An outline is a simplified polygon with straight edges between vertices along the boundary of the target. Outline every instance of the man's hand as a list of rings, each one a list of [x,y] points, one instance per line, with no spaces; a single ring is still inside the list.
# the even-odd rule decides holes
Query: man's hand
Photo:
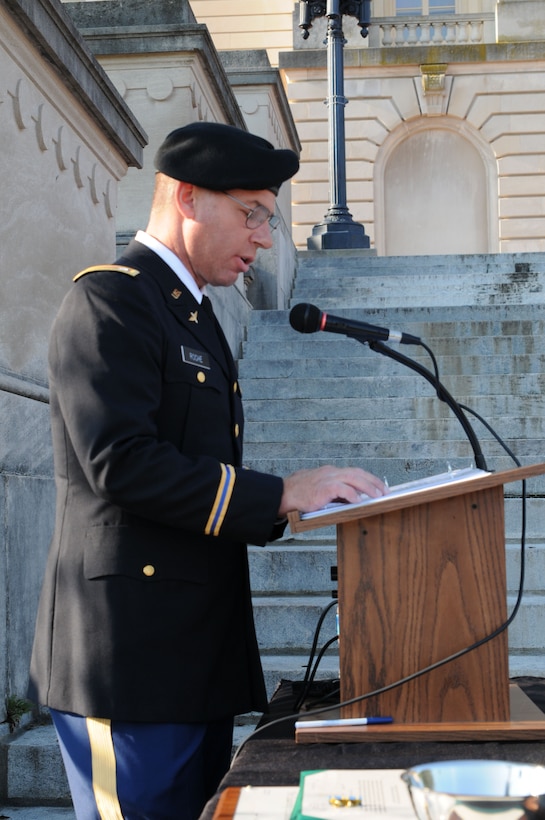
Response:
[[[320,509],[330,502],[340,500],[347,503],[358,503],[363,493],[374,499],[385,495],[388,491],[386,485],[374,475],[359,468],[338,468],[331,466],[323,466],[315,469],[302,470],[292,474],[284,479],[284,489],[278,515],[284,518],[289,511],[297,510],[303,512],[310,512]]]

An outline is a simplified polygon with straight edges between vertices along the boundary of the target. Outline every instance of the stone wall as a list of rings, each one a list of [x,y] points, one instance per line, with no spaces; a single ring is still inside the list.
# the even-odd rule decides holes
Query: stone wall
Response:
[[[2,196],[0,202],[2,241],[0,245],[0,296],[2,331],[0,339],[0,584],[0,724],[4,717],[5,697],[25,695],[36,608],[53,521],[54,506],[47,384],[47,342],[50,326],[73,274],[86,265],[110,259],[115,248],[115,215],[118,185],[129,165],[140,166],[145,135],[95,61],[56,0],[0,0],[0,112]]]

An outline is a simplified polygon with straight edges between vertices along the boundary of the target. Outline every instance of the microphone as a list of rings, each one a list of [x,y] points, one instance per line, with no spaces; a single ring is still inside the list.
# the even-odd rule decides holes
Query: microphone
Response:
[[[320,310],[316,306],[306,303],[301,303],[294,306],[290,312],[289,320],[292,328],[301,333],[313,333],[319,331],[324,331],[342,334],[360,341],[380,341],[384,342],[391,341],[404,344],[423,344],[420,338],[397,330],[393,330],[372,325],[366,323],[334,316]]]

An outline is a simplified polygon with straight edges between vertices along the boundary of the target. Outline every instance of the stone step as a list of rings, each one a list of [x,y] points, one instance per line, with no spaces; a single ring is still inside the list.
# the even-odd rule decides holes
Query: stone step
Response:
[[[392,362],[389,358],[377,354],[360,345],[365,355],[334,358],[321,358],[317,357],[297,358],[288,357],[283,358],[260,360],[249,358],[242,359],[239,364],[239,372],[241,381],[251,378],[308,378],[313,374],[317,377],[342,379],[358,375],[364,368],[366,376],[387,377],[406,367],[400,363]],[[514,356],[508,355],[448,355],[440,357],[439,372],[441,381],[453,375],[473,375],[486,376],[503,374],[509,375],[515,370],[519,372],[541,374],[545,371],[545,353],[540,352],[527,355]],[[429,358],[424,366],[430,371]]]
[[[365,469],[387,479],[391,486],[412,480],[446,472],[449,468],[460,469],[479,463],[483,455],[487,470],[496,472],[516,466],[493,439],[479,432],[477,436],[478,447],[475,452],[469,440],[464,438],[435,441],[431,440],[424,441],[418,436],[415,440],[383,441],[376,442],[365,440],[346,441],[336,440],[325,442],[319,439],[298,443],[281,441],[251,442],[246,446],[244,462],[246,467],[260,471],[269,471],[277,475],[284,476],[296,471],[326,464],[337,466],[361,466]],[[542,438],[530,439],[508,435],[503,431],[503,443],[525,464],[545,463],[545,449]],[[542,475],[531,479],[536,492],[543,492],[545,482]]]
[[[5,817],[11,820],[76,820],[76,815],[73,807],[62,807],[40,806],[33,805],[31,806],[0,806],[0,817]]]
[[[71,801],[68,784],[55,732],[51,723],[29,728],[2,745],[1,751],[5,761],[6,802],[23,806],[42,805],[71,807]]]
[[[291,654],[304,654],[312,645],[316,628],[323,613],[332,600],[332,595],[292,595],[264,596],[254,595],[254,615],[258,640],[261,651],[266,653]],[[509,630],[509,647],[514,650],[535,651],[543,649],[543,635],[545,631],[545,609],[541,592],[535,593],[529,592],[524,595],[521,606],[515,619]],[[321,645],[336,635],[335,606],[325,615],[321,632]],[[510,613],[515,603],[516,589],[508,595],[507,605]]]
[[[277,681],[282,679],[295,680],[303,680],[308,662],[308,655],[295,656],[291,655],[282,656],[277,654],[273,656],[262,655],[262,661],[266,680]],[[526,676],[543,677],[543,672],[545,665],[545,655],[541,649],[535,652],[521,652],[515,649],[510,649],[509,658],[509,677]],[[325,655],[318,668],[316,676],[319,679],[330,679],[339,677],[338,660],[337,655]]]
[[[541,336],[545,334],[545,318],[471,318],[472,312],[464,308],[463,315],[457,320],[453,320],[451,316],[442,321],[426,321],[410,315],[405,309],[400,320],[397,315],[398,311],[375,311],[343,309],[342,318],[369,323],[378,326],[394,327],[422,338],[433,348],[439,344],[444,344],[448,353],[450,344],[466,345],[475,344],[475,340],[496,340],[521,336]],[[316,332],[311,334],[300,333],[291,327],[287,315],[283,317],[286,321],[265,321],[262,316],[260,321],[254,313],[248,328],[247,341],[243,347],[244,355],[252,355],[253,344],[264,344],[268,342],[282,343],[298,340],[300,343],[313,346],[319,343],[330,345],[343,343],[347,347],[348,341],[338,334]],[[402,348],[409,352],[415,349],[415,346]],[[274,350],[269,349],[265,353],[274,354]]]
[[[302,654],[284,654],[279,653],[269,654],[263,650],[261,657],[266,686],[270,697],[277,687],[281,680],[303,681],[309,662],[310,646],[307,651]],[[333,679],[339,677],[339,663],[337,651],[331,649],[325,653],[318,667],[316,675],[316,679]]]
[[[304,679],[309,660],[309,652],[301,655],[262,654],[262,663],[268,691],[272,694],[282,679],[297,681]],[[509,653],[509,668],[511,677],[521,676],[525,675],[542,677],[545,663],[545,656],[542,651],[530,652],[523,654],[514,648]],[[316,679],[333,679],[339,677],[339,668],[338,655],[329,648],[317,668]]]
[[[275,652],[282,654],[304,654],[312,645],[315,630],[321,614],[325,608],[332,600],[331,596],[310,595],[276,596],[257,596],[253,599],[256,630],[261,651],[268,653]],[[327,639],[336,635],[335,613],[332,609],[325,618],[323,630]]]
[[[275,544],[264,547],[250,547],[249,554],[252,592],[257,596],[274,595],[284,595],[288,598],[293,595],[316,594],[326,595],[337,586],[331,579],[330,570],[337,562],[336,543],[334,537],[324,543],[309,545],[290,538],[282,540],[279,545]]]
[[[267,654],[294,654],[303,655],[311,649],[316,629],[321,616],[333,598],[329,596],[265,596],[254,596],[254,612],[257,635],[261,651]],[[509,629],[509,645],[510,649],[534,653],[543,649],[543,636],[545,629],[545,611],[542,594],[527,593],[514,621]],[[335,606],[324,617],[320,638],[320,646],[336,635]],[[507,604],[508,612],[512,611],[516,599],[515,592],[508,595]]]
[[[380,475],[386,475],[391,485],[403,483],[403,480],[393,479],[406,462],[408,480],[417,477],[439,474],[448,470],[448,464],[455,469],[469,466],[474,456],[469,441],[461,437],[457,440],[441,441],[390,441],[372,442],[364,441],[344,442],[340,441],[322,442],[318,440],[294,444],[282,441],[274,442],[250,442],[245,449],[245,466],[257,469],[257,461],[263,464],[300,464],[302,469],[312,463],[317,466],[321,464],[365,464],[368,470],[375,472],[375,468],[384,468]],[[503,439],[511,449],[515,448],[517,457],[526,464],[540,463],[545,460],[544,445],[541,439],[514,439],[504,435]],[[516,465],[501,454],[492,440],[487,446],[486,437],[479,435],[481,450],[489,464],[488,469],[496,472],[502,469],[509,469]],[[539,476],[532,481],[540,482]]]
[[[326,464],[338,467],[359,466],[388,480],[390,486],[446,472],[450,469],[462,469],[481,462],[483,456],[487,470],[494,472],[515,467],[513,460],[503,454],[496,442],[479,435],[477,439],[479,448],[475,451],[468,440],[431,441],[369,442],[306,442],[295,445],[282,442],[256,442],[248,444],[244,461],[246,467],[259,471],[272,472],[276,475],[285,476],[297,470],[311,468]],[[545,463],[545,450],[542,439],[515,438],[503,435],[503,442],[525,464]],[[536,492],[542,492],[545,485],[543,476],[537,476],[531,480]]]
[[[405,306],[421,307],[431,305],[437,306],[450,305],[495,304],[499,299],[503,304],[522,305],[543,302],[545,297],[545,270],[522,278],[518,277],[513,281],[496,273],[488,275],[468,274],[446,277],[439,269],[429,273],[419,273],[418,288],[411,287],[411,279],[404,275],[390,275],[386,277],[382,274],[357,278],[345,277],[338,282],[296,279],[290,306],[298,302],[314,302],[323,310],[331,310],[355,302],[371,307],[399,305],[401,295]]]
[[[298,277],[312,276],[332,278],[353,275],[355,270],[363,275],[377,271],[413,274],[423,271],[440,269],[443,276],[448,275],[452,276],[469,271],[491,270],[522,275],[545,269],[545,252],[522,253],[425,255],[380,257],[360,250],[348,250],[344,251],[298,251]]]
[[[389,417],[330,420],[325,425],[323,420],[289,420],[275,421],[269,420],[247,421],[244,432],[252,440],[252,446],[259,444],[296,444],[299,448],[301,441],[314,447],[318,441],[321,445],[355,443],[386,442],[390,446],[408,439],[413,445],[415,441],[427,448],[430,442],[439,443],[443,448],[445,441],[466,441],[459,422],[453,415],[434,418],[403,418]],[[508,416],[488,416],[486,420],[495,430],[512,439],[541,440],[545,435],[545,417],[536,411],[535,415],[518,417]],[[487,432],[480,438],[491,438]]]
[[[311,356],[318,358],[350,358],[367,357],[369,354],[365,347],[355,340],[334,334],[320,333],[306,336],[286,330],[286,336],[283,340],[279,333],[273,348],[270,339],[262,340],[255,334],[243,346],[244,359],[271,360],[290,358],[307,358]],[[545,321],[539,333],[536,331],[526,335],[518,334],[462,336],[458,337],[443,335],[432,338],[428,336],[425,341],[437,357],[452,356],[516,356],[542,353],[545,334]],[[402,345],[395,348],[405,355],[424,364],[430,361],[430,355],[417,346]]]
[[[414,397],[408,402],[406,396],[390,396],[381,398],[379,410],[375,397],[347,398],[311,398],[299,401],[282,399],[249,399],[245,398],[244,406],[246,423],[284,420],[285,421],[312,421],[359,420],[376,418],[378,409],[382,419],[395,419],[422,420],[449,417],[452,412],[446,404],[438,400],[436,396]],[[545,395],[478,395],[478,412],[490,422],[491,417],[497,419],[511,415],[515,417],[545,416]],[[474,396],[456,396],[458,403],[468,406],[475,400]]]
[[[241,380],[241,386],[244,402],[254,399],[296,399],[300,401],[312,398],[333,397],[338,401],[354,398],[366,398],[375,397],[381,400],[388,397],[403,396],[407,398],[433,395],[433,389],[427,380],[418,377],[406,369],[392,372],[388,377],[378,379],[367,375],[343,376],[341,392],[339,379],[335,376],[325,377],[310,377],[305,375],[298,377],[250,378]],[[545,373],[530,373],[519,372],[504,374],[492,374],[487,377],[485,395],[516,395],[531,397],[537,396],[541,397],[545,391]],[[483,376],[471,375],[449,375],[448,382],[442,379],[444,385],[455,398],[462,395],[471,397],[467,402],[470,406],[476,405],[483,390]]]
[[[279,546],[271,545],[263,548],[251,547],[249,552],[250,560],[252,589],[255,596],[260,598],[285,596],[287,600],[292,596],[330,596],[337,585],[331,578],[331,569],[337,562],[335,537],[333,532],[332,537],[324,543],[310,546],[293,539],[294,543],[282,542]],[[545,573],[545,533],[541,533],[531,538],[528,534],[527,541],[525,576],[525,592],[539,594],[542,590]],[[519,532],[507,543],[506,552],[507,584],[510,591],[518,589],[520,566]],[[507,525],[515,531],[520,528],[520,515],[518,509],[511,513],[513,520],[509,522],[509,514],[506,510]],[[539,519],[537,507],[534,511],[534,518]]]

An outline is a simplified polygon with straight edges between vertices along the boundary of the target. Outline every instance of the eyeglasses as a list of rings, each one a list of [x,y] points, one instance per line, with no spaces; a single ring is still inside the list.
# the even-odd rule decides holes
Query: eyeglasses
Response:
[[[250,229],[256,229],[266,221],[268,221],[271,230],[275,230],[277,227],[280,221],[279,217],[273,214],[263,205],[258,205],[254,208],[251,208],[245,203],[236,197],[224,191],[222,192],[226,196],[240,205],[248,211],[246,218],[246,227]]]

